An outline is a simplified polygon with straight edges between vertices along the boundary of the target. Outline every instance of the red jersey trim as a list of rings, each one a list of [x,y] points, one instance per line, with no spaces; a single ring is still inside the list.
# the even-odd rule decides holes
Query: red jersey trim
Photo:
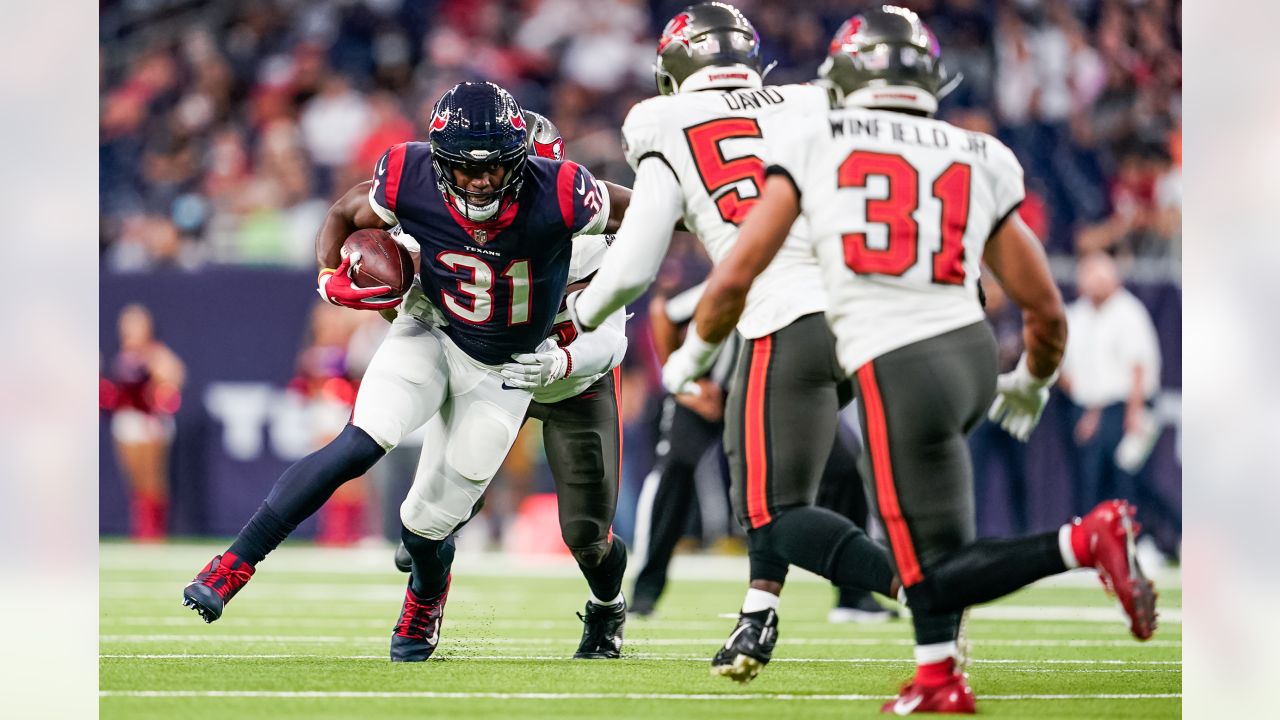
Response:
[[[574,223],[574,210],[573,203],[574,183],[579,167],[576,163],[565,161],[559,168],[557,180],[557,194],[560,208],[565,227],[571,231],[575,230]]]
[[[389,151],[385,195],[389,210],[397,212],[397,204],[398,190],[400,185],[407,147],[404,143],[395,146]]]

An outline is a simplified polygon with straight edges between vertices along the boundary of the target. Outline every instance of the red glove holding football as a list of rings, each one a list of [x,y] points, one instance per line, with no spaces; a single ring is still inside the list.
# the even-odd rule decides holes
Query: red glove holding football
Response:
[[[354,252],[344,258],[336,269],[322,269],[319,275],[317,292],[327,301],[333,304],[361,310],[380,310],[393,308],[399,305],[403,298],[398,296],[390,298],[381,297],[392,291],[390,286],[386,285],[364,288],[354,286],[351,277],[351,266],[359,264],[360,252]]]

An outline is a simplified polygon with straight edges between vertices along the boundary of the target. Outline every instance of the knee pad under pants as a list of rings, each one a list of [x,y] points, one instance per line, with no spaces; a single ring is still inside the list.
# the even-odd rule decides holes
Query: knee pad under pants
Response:
[[[473,509],[502,463],[515,440],[529,399],[528,392],[501,389],[501,375],[491,374],[465,392],[448,398],[439,416],[427,421],[422,452],[413,485],[401,508],[401,521],[411,530],[431,539],[443,539],[471,516]]]
[[[375,353],[362,380],[352,413],[352,424],[368,433],[379,445],[388,450],[397,445],[410,433],[440,411],[453,378],[446,355],[448,346],[442,332],[412,317],[403,315],[395,320],[389,333]]]

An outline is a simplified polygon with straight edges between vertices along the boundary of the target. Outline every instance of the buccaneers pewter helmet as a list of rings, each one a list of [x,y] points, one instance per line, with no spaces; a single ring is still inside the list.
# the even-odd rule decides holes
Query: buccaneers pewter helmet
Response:
[[[541,157],[557,160],[564,160],[564,142],[558,128],[546,117],[536,112],[529,110],[524,110],[525,123],[528,129],[527,149],[531,154]]]
[[[845,105],[911,110],[932,114],[937,110],[938,99],[949,91],[948,77],[941,61],[940,47],[935,36],[913,11],[898,6],[887,5],[852,16],[842,25],[832,40],[827,58],[819,69],[819,76],[830,85],[838,101]]]
[[[737,8],[723,2],[706,2],[687,7],[668,22],[663,31],[658,44],[654,70],[659,94],[671,95],[677,92],[722,87],[740,87],[751,84],[758,85],[761,73],[760,38],[753,25]]]

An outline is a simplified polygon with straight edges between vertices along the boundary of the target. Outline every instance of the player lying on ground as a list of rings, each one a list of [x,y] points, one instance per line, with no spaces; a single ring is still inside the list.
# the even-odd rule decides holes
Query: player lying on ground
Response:
[[[575,658],[595,659],[620,657],[627,609],[621,587],[627,563],[627,549],[611,531],[619,490],[622,442],[619,367],[627,348],[625,309],[619,309],[595,332],[578,334],[564,311],[556,316],[552,348],[534,353],[518,355],[500,368],[508,386],[528,390],[533,396],[525,415],[542,421],[543,443],[556,488],[561,536],[582,571],[591,592],[581,617],[585,626]],[[443,473],[440,448],[447,440],[445,423],[438,416],[427,422],[423,452],[403,512],[411,516],[419,514],[418,505],[430,502],[431,478]],[[575,238],[569,278],[569,291],[580,289],[596,271],[612,236],[594,235]],[[550,121],[536,113],[525,111],[529,153],[557,160],[563,159],[563,141]],[[396,567],[410,573],[413,559],[403,542],[396,551]],[[428,300],[416,287],[404,303],[409,311]],[[432,314],[447,322],[439,312],[428,306],[421,314]]]
[[[731,381],[725,411],[725,444],[731,471],[731,495],[735,513],[748,535],[750,582],[736,628],[712,662],[712,671],[746,682],[769,660],[778,635],[777,606],[790,564],[800,566],[837,583],[895,596],[897,583],[888,553],[847,518],[814,504],[823,469],[836,435],[840,383],[848,381],[836,363],[835,342],[822,313],[828,308],[819,266],[803,242],[804,229],[800,227],[751,292],[737,328],[746,340]],[[623,125],[624,154],[636,172],[632,207],[595,281],[570,307],[579,328],[592,329],[651,285],[668,246],[671,225],[683,215],[685,226],[700,237],[713,261],[722,262],[737,240],[738,227],[757,200],[764,178],[762,127],[773,123],[786,127],[829,110],[827,91],[815,86],[762,86],[759,34],[741,12],[723,3],[704,3],[687,8],[667,23],[658,45],[656,80],[661,95],[634,106]]]
[[[1155,592],[1134,557],[1135,510],[1124,501],[1110,500],[1054,532],[1015,539],[975,539],[973,480],[966,435],[987,414],[1024,441],[1041,416],[1067,340],[1064,310],[1041,246],[1015,212],[1023,197],[1022,170],[1012,153],[995,138],[932,119],[944,77],[937,40],[912,11],[888,6],[853,17],[841,28],[823,72],[843,97],[845,108],[797,123],[789,132],[767,137],[771,161],[762,198],[744,225],[737,244],[712,273],[694,321],[700,337],[682,348],[668,365],[676,369],[701,365],[704,346],[728,336],[747,302],[753,281],[780,259],[792,224],[803,218],[823,270],[841,366],[858,384],[860,415],[870,456],[872,490],[912,612],[916,639],[917,675],[883,711],[904,715],[913,712],[975,712],[975,701],[958,662],[957,634],[962,612],[969,606],[994,600],[1041,578],[1077,567],[1095,567],[1104,585],[1118,596],[1137,639],[1149,639],[1155,627]],[[985,262],[1010,298],[1023,309],[1026,353],[1015,371],[996,378],[996,345],[976,297],[980,260]]]
[[[573,237],[613,230],[628,202],[627,191],[600,185],[584,167],[527,155],[525,122],[519,106],[506,91],[491,83],[463,83],[446,92],[435,107],[428,142],[394,145],[378,161],[372,183],[358,184],[332,207],[316,241],[321,267],[320,291],[329,301],[361,309],[383,309],[400,304],[401,298],[380,298],[387,288],[355,288],[348,274],[352,258],[338,258],[344,239],[359,228],[388,228],[398,224],[421,244],[420,282],[429,300],[448,314],[450,324],[440,329],[411,314],[401,313],[375,354],[361,383],[350,423],[333,442],[289,467],[228,550],[213,559],[184,591],[184,602],[211,623],[252,575],[256,565],[344,482],[366,472],[405,436],[439,413],[446,427],[439,472],[429,479],[428,502],[413,505],[414,514],[402,513],[402,536],[413,558],[413,571],[390,646],[393,661],[425,661],[434,650],[449,584],[452,547],[445,540],[464,521],[510,449],[531,399],[529,391],[505,387],[501,366],[517,354],[534,353],[546,342],[566,289]]]

